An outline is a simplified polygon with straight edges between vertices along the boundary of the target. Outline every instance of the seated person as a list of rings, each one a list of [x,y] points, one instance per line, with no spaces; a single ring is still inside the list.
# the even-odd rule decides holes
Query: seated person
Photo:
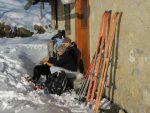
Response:
[[[83,62],[81,58],[81,54],[78,48],[77,47],[76,43],[75,42],[71,42],[71,39],[68,38],[64,38],[63,40],[63,44],[64,44],[68,52],[73,56],[75,60],[77,65],[76,65],[79,72],[82,73],[83,73],[84,69]]]
[[[50,69],[51,66],[54,66],[61,67],[70,71],[77,71],[76,62],[74,58],[70,53],[66,51],[66,47],[64,45],[60,45],[57,49],[57,54],[59,55],[59,59],[58,60],[54,58],[49,58],[49,60],[46,58],[42,60],[44,61],[41,61],[42,65],[39,65],[35,66],[34,70],[34,74],[32,78],[33,83],[34,82],[36,82],[40,79],[41,75],[47,75],[47,76],[51,74]]]
[[[59,57],[59,59],[58,60],[54,58],[50,58],[49,61],[50,62],[45,62],[46,64],[50,66],[54,66],[61,67],[70,71],[77,71],[76,63],[77,63],[75,58],[71,55],[69,51],[67,51],[65,46],[64,45],[60,45],[57,49],[57,51],[56,51]]]
[[[79,72],[77,72],[77,58],[78,56],[77,51],[77,47],[75,43],[73,43],[75,42],[71,43],[71,40],[66,38],[67,39],[63,40],[64,44],[63,45],[64,47],[67,47],[65,53],[62,55],[60,55],[59,51],[57,51],[60,56],[60,59],[58,61],[54,58],[50,58],[50,62],[56,65],[51,66],[50,69],[50,70],[52,74],[58,71],[60,71],[60,70],[65,72],[67,76],[67,87],[71,88],[72,90],[74,87],[74,80],[81,80],[83,78],[83,74],[82,74]],[[68,40],[69,42],[66,41]],[[65,45],[66,43],[66,46]]]

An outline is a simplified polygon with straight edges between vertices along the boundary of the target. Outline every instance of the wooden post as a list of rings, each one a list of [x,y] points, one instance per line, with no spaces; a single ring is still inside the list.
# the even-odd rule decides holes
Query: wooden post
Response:
[[[52,28],[56,29],[55,28],[57,29],[58,28],[58,24],[57,11],[57,0],[49,0],[49,2],[51,6],[51,14],[52,18],[51,22]]]
[[[69,35],[71,34],[70,19],[70,4],[66,4],[65,6],[64,4],[64,8],[65,20],[65,26],[66,34]]]
[[[88,66],[90,62],[90,46],[89,31],[89,0],[77,0],[75,6],[76,14],[76,18],[75,22],[76,26],[76,42],[78,47],[81,52],[81,56],[83,60],[85,72],[86,72]]]

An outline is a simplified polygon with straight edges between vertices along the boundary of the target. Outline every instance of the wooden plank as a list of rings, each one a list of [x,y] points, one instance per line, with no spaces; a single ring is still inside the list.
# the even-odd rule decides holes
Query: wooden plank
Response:
[[[89,50],[90,52],[89,37],[89,14],[88,16],[89,12],[89,0],[77,0],[75,6],[76,14],[76,18],[75,22],[76,26],[76,42],[78,47],[81,52],[81,56],[84,64],[85,71],[86,71],[88,66],[90,62],[90,54]]]

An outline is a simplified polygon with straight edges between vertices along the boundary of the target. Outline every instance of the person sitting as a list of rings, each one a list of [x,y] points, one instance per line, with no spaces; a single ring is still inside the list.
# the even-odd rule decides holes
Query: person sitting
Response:
[[[67,52],[67,47],[66,49],[65,45],[62,45],[58,46],[58,47],[56,51],[59,57],[58,61],[56,58],[51,58],[50,57],[49,62],[44,62],[48,65],[51,66],[55,66],[60,67],[66,69],[70,71],[77,71],[76,63],[77,63],[75,58],[73,56],[68,50]]]
[[[57,49],[57,51],[56,51],[59,57],[59,59],[53,58],[45,58],[41,61],[42,65],[38,65],[34,67],[33,78],[32,76],[31,81],[35,82],[35,83],[40,79],[41,75],[47,75],[45,76],[51,75],[50,68],[52,66],[60,67],[70,71],[77,71],[76,62],[73,56],[67,51],[66,52],[66,47],[64,45],[60,45]]]
[[[75,42],[71,42],[71,39],[70,39],[66,37],[67,38],[62,39],[64,40],[62,41],[66,48],[69,53],[73,56],[75,60],[77,65],[76,65],[79,72],[82,73],[83,73],[84,69],[83,62],[81,58],[81,53],[77,47],[76,43]]]
[[[68,43],[72,41],[69,39],[63,40],[63,43],[64,41],[63,45],[66,49],[64,53],[64,54],[61,55],[61,53],[59,53],[58,49],[57,52],[60,56],[60,59],[58,61],[54,58],[50,58],[50,62],[54,64],[56,64],[52,66],[51,64],[50,70],[52,74],[59,71],[64,71],[66,73],[67,79],[67,86],[69,89],[73,89],[75,85],[74,86],[74,81],[77,80],[81,80],[83,78],[83,74],[79,72],[77,72],[77,55],[76,51],[77,47],[75,46],[70,46],[72,45]],[[69,42],[66,41],[68,40]]]

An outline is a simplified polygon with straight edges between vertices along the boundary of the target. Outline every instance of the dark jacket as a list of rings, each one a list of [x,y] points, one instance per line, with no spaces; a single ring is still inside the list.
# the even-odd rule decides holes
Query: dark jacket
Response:
[[[79,53],[77,52],[79,52],[77,48],[77,46],[75,42],[70,43],[72,44],[67,48],[68,53],[73,57],[77,65],[78,55]]]
[[[68,46],[68,50],[67,48],[68,52],[73,56],[71,57],[74,57],[76,64],[76,66],[80,73],[83,73],[84,69],[83,61],[82,61],[81,57],[81,53],[77,47],[76,43],[74,42],[72,42],[70,46],[69,48]]]
[[[77,71],[76,59],[69,53],[71,52],[65,51],[67,52],[63,52],[65,53],[59,57],[59,60],[58,60],[54,58],[50,58],[49,61],[51,63],[55,66],[61,67],[71,71]]]

